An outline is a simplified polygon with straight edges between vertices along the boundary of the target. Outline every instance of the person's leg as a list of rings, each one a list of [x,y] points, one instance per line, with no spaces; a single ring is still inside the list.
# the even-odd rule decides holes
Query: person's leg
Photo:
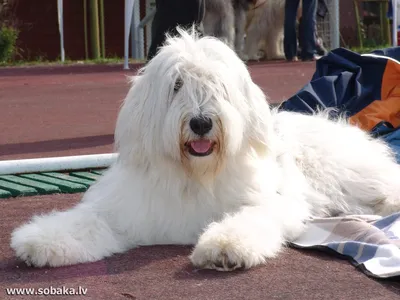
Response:
[[[302,17],[300,17],[297,25],[298,39],[298,53],[296,54],[300,55],[301,54],[301,50],[303,47],[302,43],[304,39],[303,36],[303,29],[302,22],[303,24]]]
[[[299,5],[300,0],[285,0],[285,9],[284,32],[284,50],[285,56],[287,60],[293,60],[297,55],[297,44],[296,23],[297,13]]]
[[[301,43],[302,45],[301,58],[304,60],[310,60],[315,58],[316,52],[316,42],[315,38],[316,22],[317,0],[303,0],[302,17],[302,30],[301,28],[303,34],[302,38],[303,38]]]

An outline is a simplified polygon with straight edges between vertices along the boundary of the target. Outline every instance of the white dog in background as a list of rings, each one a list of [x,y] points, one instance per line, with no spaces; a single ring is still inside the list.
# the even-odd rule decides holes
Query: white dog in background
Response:
[[[283,41],[284,37],[285,0],[258,0],[250,8],[247,14],[246,37],[242,57],[245,60],[258,60],[262,59],[269,60],[283,59],[284,57]],[[301,15],[301,4],[300,2],[298,12],[298,19]]]
[[[242,52],[244,43],[245,30],[247,14],[249,7],[254,1],[252,0],[205,0],[205,11],[204,18],[202,22],[204,34],[218,38],[227,44],[239,54]]]
[[[119,159],[85,194],[81,202],[71,209],[35,217],[12,233],[11,246],[19,258],[34,266],[60,266],[95,261],[140,245],[171,244],[196,244],[189,260],[197,267],[227,270],[256,266],[277,255],[285,242],[295,239],[304,229],[303,221],[310,217],[343,213],[389,214],[400,210],[400,170],[387,146],[379,140],[373,139],[356,127],[327,120],[323,115],[308,116],[295,113],[271,111],[262,91],[252,80],[244,64],[226,44],[211,37],[198,38],[195,33],[180,31],[182,36],[169,39],[158,55],[145,66],[133,80],[132,86],[118,115],[115,136]]]
[[[202,23],[204,34],[218,38],[234,49],[239,56],[244,60],[259,60],[263,59],[267,60],[284,59],[283,40],[284,36],[285,0],[206,0],[205,13]],[[301,5],[300,2],[298,18],[300,17]]]

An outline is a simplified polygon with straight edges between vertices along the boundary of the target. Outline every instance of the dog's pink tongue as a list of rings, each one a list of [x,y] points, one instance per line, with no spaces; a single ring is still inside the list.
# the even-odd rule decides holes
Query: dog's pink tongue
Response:
[[[212,144],[211,141],[207,140],[198,140],[196,141],[192,141],[191,144],[190,144],[193,150],[198,153],[206,153],[210,149]]]

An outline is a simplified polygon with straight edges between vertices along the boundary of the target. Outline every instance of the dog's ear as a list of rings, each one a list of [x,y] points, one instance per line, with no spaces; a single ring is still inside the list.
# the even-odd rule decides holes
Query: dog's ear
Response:
[[[143,109],[147,91],[143,85],[139,85],[138,82],[142,76],[139,75],[130,77],[129,80],[131,85],[130,89],[121,106],[117,118],[114,139],[115,137],[115,151],[118,152],[121,160],[129,160],[135,157],[141,157],[143,153],[143,144],[141,143],[143,131],[141,130],[144,126],[143,121]]]
[[[257,85],[252,82],[247,86],[247,100],[250,106],[249,126],[247,128],[250,139],[250,144],[257,153],[258,155],[263,157],[271,153],[273,144],[272,140],[273,138],[273,131],[271,119],[271,111],[269,106],[267,97]]]

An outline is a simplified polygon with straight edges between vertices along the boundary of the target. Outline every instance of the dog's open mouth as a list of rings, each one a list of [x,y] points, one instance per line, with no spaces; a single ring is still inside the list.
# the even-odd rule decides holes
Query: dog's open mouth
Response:
[[[194,156],[206,156],[210,155],[213,151],[215,143],[213,141],[206,139],[200,139],[198,140],[194,140],[186,143],[186,147],[187,147],[189,153]]]

